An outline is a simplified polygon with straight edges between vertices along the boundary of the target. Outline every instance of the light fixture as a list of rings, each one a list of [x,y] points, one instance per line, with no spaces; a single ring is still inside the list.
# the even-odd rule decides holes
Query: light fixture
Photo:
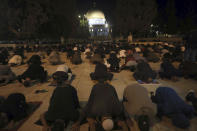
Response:
[[[106,23],[105,26],[107,29],[109,25]]]

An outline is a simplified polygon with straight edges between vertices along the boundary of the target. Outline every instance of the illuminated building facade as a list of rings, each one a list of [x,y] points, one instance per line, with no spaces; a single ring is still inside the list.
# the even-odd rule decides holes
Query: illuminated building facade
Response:
[[[98,10],[93,10],[89,11],[86,15],[86,17],[88,21],[89,27],[89,31],[91,35],[91,37],[105,37],[109,36],[110,29],[108,24],[105,18],[105,16],[103,12]]]

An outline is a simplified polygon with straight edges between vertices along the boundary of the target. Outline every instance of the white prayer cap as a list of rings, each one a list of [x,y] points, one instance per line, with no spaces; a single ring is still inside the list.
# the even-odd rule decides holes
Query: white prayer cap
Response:
[[[168,43],[164,43],[165,47],[166,46],[170,45]]]
[[[76,51],[79,49],[76,47],[75,46],[73,50]]]
[[[102,124],[103,127],[105,131],[111,131],[113,129],[114,125],[113,120],[109,119],[107,119],[103,121]]]
[[[58,71],[62,71],[66,73],[67,73],[69,68],[65,65],[59,65],[57,68],[56,73]]]
[[[182,53],[183,52],[185,51],[185,47],[183,45],[181,48]]]
[[[138,47],[136,47],[135,50],[137,52],[141,52],[141,49]]]
[[[90,48],[88,48],[84,51],[86,52],[90,52]]]

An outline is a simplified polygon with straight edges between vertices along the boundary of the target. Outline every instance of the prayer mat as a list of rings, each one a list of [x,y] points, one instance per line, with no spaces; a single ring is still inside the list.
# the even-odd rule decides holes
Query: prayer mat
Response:
[[[0,130],[1,131],[16,131],[27,121],[30,116],[32,116],[35,111],[39,108],[42,103],[43,102],[28,102],[29,108],[28,106],[27,115],[28,113],[27,117],[19,121],[17,121],[12,124],[10,124],[11,122],[5,127],[1,129]]]

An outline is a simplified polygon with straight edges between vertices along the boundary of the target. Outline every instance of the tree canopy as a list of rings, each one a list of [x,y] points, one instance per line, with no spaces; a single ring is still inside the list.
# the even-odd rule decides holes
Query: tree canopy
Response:
[[[0,38],[3,39],[11,39],[16,38],[14,39],[33,38],[60,38],[60,36],[68,37],[73,35],[73,34],[76,30],[79,23],[77,20],[76,13],[75,0],[41,0],[43,1],[37,0],[3,0],[1,1],[0,10]]]
[[[137,34],[149,31],[150,27],[151,24],[157,13],[157,8],[156,1],[154,0],[117,0],[115,16],[115,32],[119,34],[120,33],[124,35],[128,35],[129,33],[130,32],[134,34]]]
[[[197,29],[197,1],[195,0],[191,0],[187,1],[183,0],[157,0],[158,4],[158,14],[154,22],[159,28],[157,29],[163,32],[163,33],[176,34],[182,34],[186,33],[191,30],[196,29]]]

